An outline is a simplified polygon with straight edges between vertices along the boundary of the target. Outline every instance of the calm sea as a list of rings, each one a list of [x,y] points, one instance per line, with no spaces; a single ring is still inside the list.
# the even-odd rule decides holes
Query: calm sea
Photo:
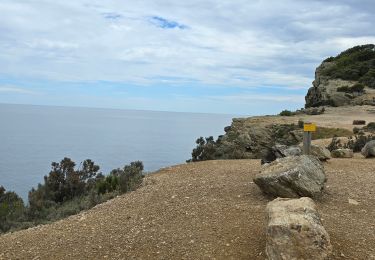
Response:
[[[26,200],[29,189],[43,181],[43,176],[49,173],[51,161],[59,161],[64,157],[69,157],[78,164],[85,159],[89,158],[99,164],[103,173],[107,174],[111,169],[120,167],[132,161],[139,160],[143,161],[146,171],[154,171],[160,168],[184,162],[189,159],[197,137],[214,135],[215,139],[219,135],[224,133],[223,128],[231,123],[232,116],[228,115],[162,112],[125,110],[82,108],[17,105],[0,104],[0,182],[6,189],[15,191]]]

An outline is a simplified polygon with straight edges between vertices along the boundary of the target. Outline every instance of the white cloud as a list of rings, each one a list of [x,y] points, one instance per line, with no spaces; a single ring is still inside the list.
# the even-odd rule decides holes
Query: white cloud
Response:
[[[372,27],[374,19],[368,8],[358,8],[362,1],[275,1],[253,1],[237,0],[233,1],[195,0],[179,2],[169,0],[119,1],[79,0],[73,1],[53,0],[37,0],[18,2],[11,0],[1,0],[0,7],[2,14],[0,18],[0,65],[2,69],[1,75],[17,77],[30,77],[42,79],[85,81],[101,80],[142,84],[164,83],[163,78],[174,78],[169,83],[186,83],[186,78],[202,84],[236,86],[247,88],[276,85],[292,89],[308,87],[312,81],[314,68],[324,57],[333,55],[352,45],[374,42],[374,34]],[[182,31],[178,28],[164,29],[150,23],[150,18],[156,16],[188,27]],[[363,0],[363,5],[369,3]]]
[[[26,94],[35,94],[36,92],[28,90],[28,89],[13,86],[9,86],[7,85],[5,86],[0,86],[0,93],[9,93]]]

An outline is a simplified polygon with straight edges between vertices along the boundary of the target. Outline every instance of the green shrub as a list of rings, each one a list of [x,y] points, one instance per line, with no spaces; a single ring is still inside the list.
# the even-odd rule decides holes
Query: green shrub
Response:
[[[304,122],[301,118],[299,121],[298,119],[298,127],[301,129],[305,128],[304,127]]]
[[[353,133],[353,132],[349,130],[341,128],[335,128],[321,127],[317,127],[317,131],[311,135],[313,140],[330,138],[337,137],[348,137],[354,134]]]
[[[25,207],[22,199],[14,192],[6,192],[4,187],[0,186],[0,233],[6,232],[12,228],[16,228],[19,224],[19,222],[23,221],[25,216]]]
[[[338,149],[343,148],[343,144],[342,146],[340,139],[336,138],[338,137],[333,137],[330,143],[327,147],[328,150],[332,152],[333,151]]]
[[[331,142],[328,146],[327,149],[331,151],[341,148],[353,149],[353,152],[360,152],[367,142],[372,141],[370,140],[375,140],[375,136],[371,135],[367,136],[359,133],[358,135],[348,137],[348,141],[345,143],[341,143],[341,141],[336,137],[332,138]]]
[[[331,57],[326,58],[324,61],[325,62],[330,62],[334,61],[335,58],[331,56]]]
[[[356,84],[350,87],[346,86],[344,86],[337,88],[338,93],[339,92],[352,93],[363,93],[364,91],[365,86],[363,84],[359,83]]]
[[[355,127],[353,129],[353,133],[356,134],[358,134],[361,130],[361,128]]]
[[[328,61],[333,62],[333,65],[328,67],[322,71],[322,74],[334,78],[340,78],[344,80],[349,80],[358,81],[363,84],[371,88],[375,88],[375,44],[367,44],[369,45],[356,46],[345,51],[335,57],[330,57],[324,61]],[[356,92],[362,92],[358,91],[354,90]]]
[[[375,122],[370,122],[370,124],[369,122],[365,128],[364,126],[364,130],[368,131],[373,132],[375,131]]]
[[[36,189],[33,188],[29,193],[29,206],[25,207],[21,198],[15,192],[6,192],[4,188],[0,185],[0,233],[30,227],[34,225],[45,223],[63,218],[91,208],[96,205],[114,197],[122,193],[134,190],[141,184],[143,176],[143,163],[139,161],[133,162],[121,169],[115,169],[106,177],[98,173],[99,167],[90,160],[83,161],[81,169],[75,169],[75,163],[68,158],[64,158],[60,163],[52,163],[52,169],[48,176],[44,177],[44,184],[39,184]]]
[[[295,115],[295,113],[288,110],[285,110],[281,111],[279,115],[282,116],[291,116]]]
[[[364,120],[353,120],[353,125],[365,125],[366,123],[366,121]]]
[[[361,134],[357,135],[355,135],[353,139],[353,137],[349,138],[348,142],[344,145],[344,148],[348,148],[353,150],[355,152],[360,152],[362,149],[366,144],[368,142],[372,140],[375,140],[375,136],[371,135],[368,136]]]
[[[364,85],[360,83],[357,83],[350,88],[350,92],[357,92],[361,93],[363,92],[365,87]]]
[[[193,149],[192,154],[192,159],[187,161],[194,161],[192,162],[198,161],[211,160],[215,159],[216,147],[216,143],[214,140],[213,136],[212,136],[205,138],[201,137],[196,140],[196,144],[197,144],[196,148]]]
[[[348,86],[341,86],[343,87],[338,87],[337,90],[339,92],[343,92],[348,93],[349,91],[350,93],[349,88]]]

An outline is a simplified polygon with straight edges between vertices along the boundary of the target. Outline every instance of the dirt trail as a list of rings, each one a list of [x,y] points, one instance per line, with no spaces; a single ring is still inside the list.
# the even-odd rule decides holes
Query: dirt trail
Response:
[[[112,200],[83,213],[55,223],[0,236],[0,259],[182,259],[264,259],[265,237],[265,207],[268,200],[251,181],[260,168],[260,160],[233,160],[231,161],[210,161],[176,166],[164,169],[147,177],[144,186],[138,190]],[[334,259],[375,259],[375,199],[374,188],[375,160],[357,159],[334,159],[325,165],[329,179],[327,193],[318,204],[325,225],[330,235],[334,248]],[[358,201],[359,205],[348,204],[348,198]]]
[[[327,107],[325,113],[320,115],[316,115],[312,116],[303,114],[294,116],[286,116],[282,117],[278,116],[258,116],[250,118],[247,122],[249,125],[254,123],[267,125],[272,124],[282,124],[297,123],[299,119],[306,121],[310,121],[317,124],[318,126],[340,128],[344,128],[350,130],[352,130],[354,126],[352,124],[354,120],[365,120],[367,123],[375,121],[375,106],[347,106],[345,107]]]

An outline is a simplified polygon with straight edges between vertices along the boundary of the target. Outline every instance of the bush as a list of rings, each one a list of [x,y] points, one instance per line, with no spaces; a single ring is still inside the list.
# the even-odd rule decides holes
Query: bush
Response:
[[[346,86],[344,86],[337,88],[338,93],[339,92],[352,93],[363,93],[364,91],[365,86],[363,84],[359,83],[356,84],[350,87]]]
[[[36,189],[33,188],[29,193],[29,206],[25,207],[21,198],[15,192],[6,192],[4,188],[0,185],[0,233],[29,227],[35,225],[57,220],[77,213],[90,208],[98,204],[114,197],[119,194],[134,190],[142,183],[144,164],[139,161],[132,162],[128,165],[125,165],[123,169],[115,169],[106,177],[98,173],[99,167],[90,160],[85,160],[82,164],[82,169],[74,169],[75,163],[68,158],[65,158],[59,163],[52,162],[52,169],[48,176],[44,177],[44,184],[39,184]]]
[[[366,121],[364,120],[354,120],[353,123],[353,125],[365,125],[366,123]]]
[[[348,142],[344,146],[344,148],[348,148],[353,150],[355,152],[360,152],[362,149],[366,144],[368,142],[372,140],[375,140],[375,136],[370,135],[368,136],[361,134],[357,135],[355,135],[354,138],[349,138]]]
[[[331,142],[328,146],[327,149],[331,151],[341,148],[345,148],[353,150],[353,152],[360,152],[367,142],[372,141],[370,140],[375,140],[375,136],[371,135],[367,136],[363,134],[358,134],[353,137],[349,137],[347,142],[343,144],[341,142],[337,137],[332,138]]]
[[[328,61],[333,62],[333,66],[330,66],[323,70],[322,74],[334,78],[340,78],[344,80],[349,80],[358,81],[363,84],[371,88],[375,88],[375,53],[374,44],[367,44],[369,45],[356,46],[343,52],[339,55],[335,57],[330,57],[324,61]],[[360,87],[359,88],[360,91],[354,90],[354,92],[361,92]]]
[[[331,56],[331,57],[326,58],[324,61],[325,62],[330,62],[334,61],[335,58]]]
[[[0,233],[6,232],[11,229],[19,226],[19,222],[24,221],[25,207],[23,201],[15,192],[6,192],[4,187],[0,186]]]
[[[350,93],[349,88],[348,86],[341,86],[343,87],[338,87],[337,90],[339,92],[343,92],[348,93],[349,91]]]
[[[361,130],[361,128],[355,127],[353,129],[353,133],[356,134],[358,134]]]
[[[298,119],[298,127],[301,129],[305,128],[304,127],[304,122],[301,118],[299,121]]]
[[[192,159],[187,161],[187,162],[194,161],[192,162],[198,161],[211,160],[215,159],[216,147],[216,143],[214,140],[213,136],[212,136],[205,138],[201,137],[196,140],[196,144],[197,144],[196,148],[193,149],[192,154]]]
[[[321,127],[317,127],[317,131],[311,135],[313,140],[330,138],[337,137],[348,137],[354,134],[353,133],[353,132],[349,130],[341,128],[335,128]]]
[[[350,88],[350,92],[353,92],[351,93],[355,92],[362,93],[364,90],[365,86],[363,84],[359,83],[358,83],[354,85]]]
[[[283,116],[291,116],[295,115],[295,113],[288,110],[284,110],[278,115]]]
[[[363,129],[370,132],[374,132],[375,130],[375,122],[371,122],[366,125],[368,126],[363,127]]]
[[[333,137],[330,143],[327,147],[328,150],[332,152],[333,151],[338,149],[343,148],[343,145],[342,145],[340,140],[336,137]]]

